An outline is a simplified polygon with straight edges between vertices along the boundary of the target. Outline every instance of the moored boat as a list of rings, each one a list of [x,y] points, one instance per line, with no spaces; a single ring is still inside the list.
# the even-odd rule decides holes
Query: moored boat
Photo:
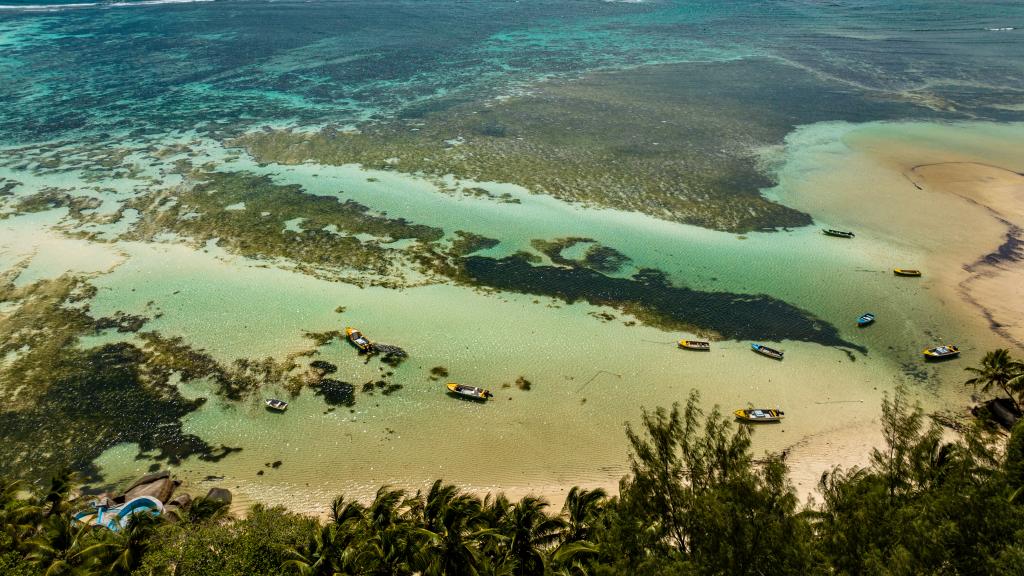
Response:
[[[372,350],[373,345],[366,337],[362,335],[360,331],[351,327],[346,327],[345,332],[350,342],[362,351],[369,352]]]
[[[784,417],[784,411],[777,409],[739,409],[734,411],[736,418],[745,422],[780,422]]]
[[[872,324],[875,320],[875,315],[871,313],[865,313],[857,319],[857,324],[861,327],[866,326]]]
[[[931,359],[948,358],[956,356],[960,354],[959,348],[955,345],[943,345],[926,349],[923,352],[926,359]]]
[[[266,399],[265,402],[266,405],[269,409],[281,412],[285,411],[288,407],[288,403],[282,400],[276,399]]]
[[[919,277],[923,274],[920,270],[899,268],[894,268],[893,273],[898,276],[913,277]]]
[[[710,342],[706,341],[690,340],[683,339],[678,341],[678,345],[680,348],[703,351],[710,351]]]
[[[754,351],[774,359],[783,360],[784,352],[765,346],[761,344],[754,343],[750,345]]]
[[[488,390],[476,387],[463,385],[455,383],[448,383],[446,386],[451,394],[471,399],[485,401],[494,395]]]
[[[823,229],[823,234],[830,236],[844,238],[853,238],[855,235],[852,231],[843,231],[832,229]]]

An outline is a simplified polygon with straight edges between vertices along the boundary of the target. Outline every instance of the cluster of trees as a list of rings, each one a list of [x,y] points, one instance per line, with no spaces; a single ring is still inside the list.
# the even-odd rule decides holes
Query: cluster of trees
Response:
[[[632,448],[630,473],[620,482],[620,495],[611,497],[600,490],[572,489],[561,512],[550,511],[545,500],[530,496],[513,502],[501,495],[479,498],[437,481],[426,493],[381,488],[369,505],[337,497],[324,521],[256,504],[244,518],[232,518],[216,503],[200,499],[174,519],[139,517],[119,534],[71,522],[73,474],[57,475],[46,490],[32,490],[17,482],[5,483],[0,494],[0,574],[16,576],[109,574],[151,576],[296,574],[301,575],[517,575],[714,574],[764,576],[774,574],[1024,574],[1024,425],[1017,425],[1008,440],[978,426],[951,443],[901,391],[881,405],[885,445],[873,452],[868,467],[830,470],[820,478],[821,502],[801,505],[787,476],[787,466],[780,456],[753,457],[748,426],[735,426],[716,409],[704,413],[694,393],[685,406],[645,412],[641,426],[626,429]]]

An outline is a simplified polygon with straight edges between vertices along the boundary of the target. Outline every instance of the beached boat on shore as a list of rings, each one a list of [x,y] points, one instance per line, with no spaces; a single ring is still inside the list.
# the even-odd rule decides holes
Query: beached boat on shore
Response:
[[[266,399],[265,403],[268,408],[272,410],[282,412],[286,410],[288,406],[288,403],[282,400],[276,399]]]
[[[784,416],[784,411],[777,409],[740,409],[733,412],[736,418],[745,422],[756,422],[760,423],[779,422]]]
[[[710,351],[710,342],[706,341],[690,340],[683,339],[678,341],[678,346],[681,348],[693,350],[704,351]]]
[[[345,331],[346,335],[351,343],[364,352],[370,352],[373,348],[372,342],[362,335],[360,331],[351,327],[346,327]]]
[[[754,351],[771,358],[779,360],[783,360],[784,352],[765,346],[761,344],[754,343],[750,345]]]
[[[832,229],[823,229],[823,234],[830,236],[844,238],[853,238],[855,235],[852,231],[843,231]]]
[[[954,357],[960,354],[959,348],[955,345],[942,345],[935,347],[926,349],[922,352],[926,359],[937,359]]]
[[[893,273],[898,276],[911,277],[919,277],[923,274],[920,270],[899,268],[894,268]]]
[[[455,383],[448,383],[446,386],[450,394],[457,395],[457,396],[481,401],[485,401],[494,395],[488,390],[477,387],[462,385]]]
[[[865,313],[857,319],[857,325],[861,327],[867,326],[871,324],[875,321],[875,315],[871,313]]]

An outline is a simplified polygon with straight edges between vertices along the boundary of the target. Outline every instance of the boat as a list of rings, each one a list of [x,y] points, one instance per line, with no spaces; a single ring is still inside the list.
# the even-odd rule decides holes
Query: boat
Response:
[[[265,403],[268,408],[272,410],[282,412],[286,410],[288,406],[288,403],[282,400],[276,399],[266,399]]]
[[[863,327],[872,324],[875,320],[875,315],[871,313],[865,313],[857,319],[857,326]]]
[[[955,357],[960,354],[959,348],[955,345],[942,345],[935,347],[926,349],[922,352],[927,359],[935,359]]]
[[[920,270],[899,268],[894,268],[894,274],[898,276],[913,277],[919,277],[923,274]]]
[[[780,422],[784,417],[784,411],[777,409],[765,409],[740,409],[734,411],[736,418],[745,422]]]
[[[843,231],[831,229],[823,229],[823,233],[829,236],[845,238],[852,238],[856,235],[852,232],[848,231]]]
[[[691,340],[687,340],[683,339],[678,341],[678,346],[681,348],[695,350],[706,351],[710,351],[710,342],[706,341]]]
[[[494,395],[488,390],[476,387],[463,385],[455,383],[448,383],[447,388],[451,394],[472,399],[485,401]]]
[[[754,343],[750,345],[754,351],[774,359],[783,360],[784,352],[765,346],[761,344]]]
[[[372,342],[362,335],[360,331],[351,327],[346,327],[345,332],[351,343],[364,352],[370,352],[373,348]]]

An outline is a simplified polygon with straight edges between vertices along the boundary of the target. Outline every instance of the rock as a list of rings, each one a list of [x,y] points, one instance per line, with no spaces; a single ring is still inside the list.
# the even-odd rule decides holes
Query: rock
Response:
[[[180,483],[171,478],[169,472],[163,471],[147,475],[136,481],[125,493],[123,497],[125,502],[143,496],[153,497],[163,503],[169,502],[175,490]]]
[[[173,522],[177,521],[179,519],[179,515],[191,505],[192,499],[188,493],[182,493],[166,504],[164,510],[164,517]]]
[[[222,502],[227,505],[231,504],[233,498],[232,494],[229,490],[222,488],[215,488],[210,489],[206,496],[206,499],[214,501]]]

